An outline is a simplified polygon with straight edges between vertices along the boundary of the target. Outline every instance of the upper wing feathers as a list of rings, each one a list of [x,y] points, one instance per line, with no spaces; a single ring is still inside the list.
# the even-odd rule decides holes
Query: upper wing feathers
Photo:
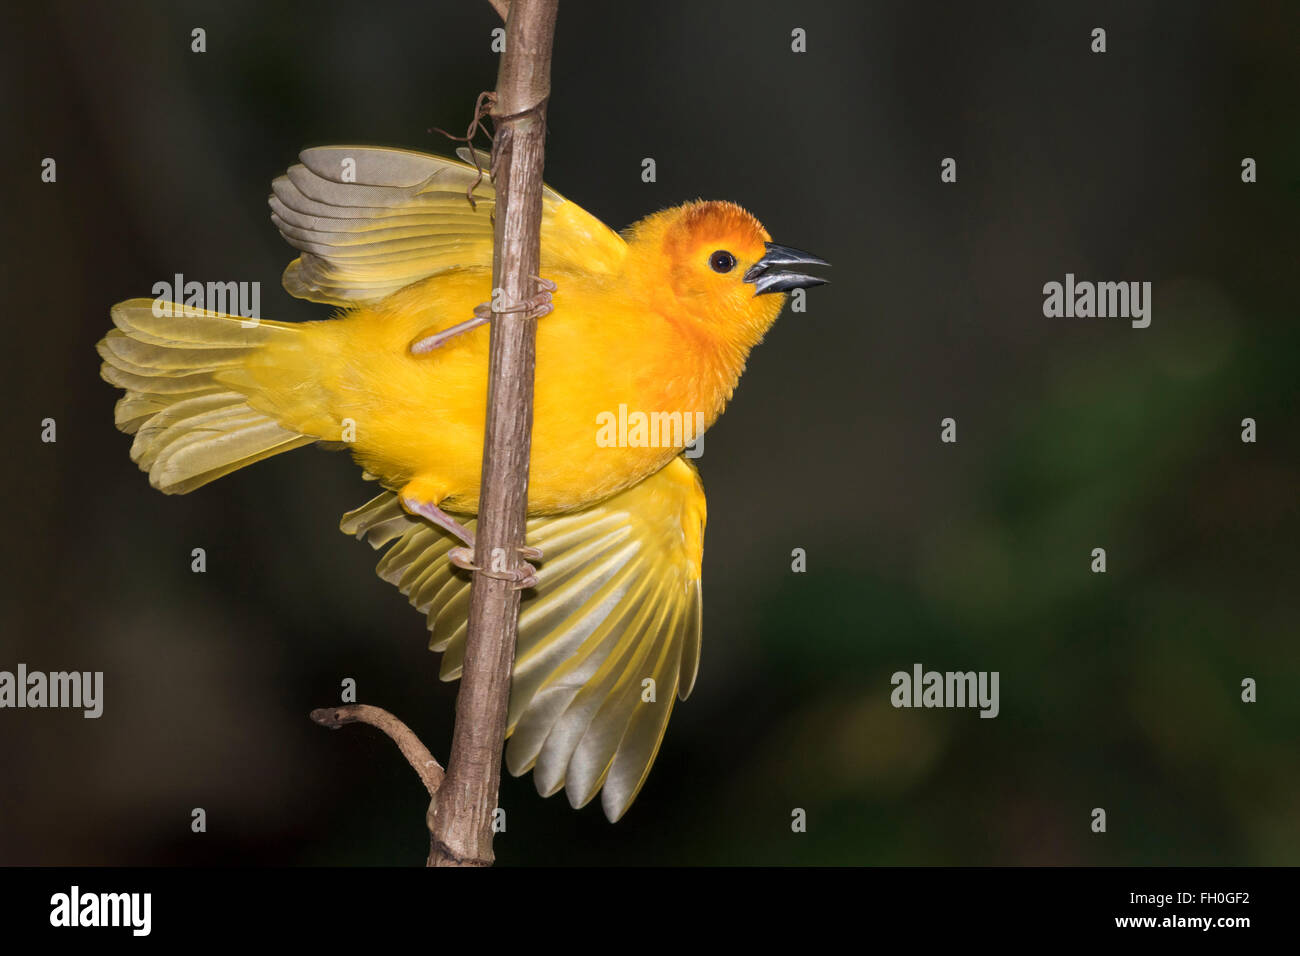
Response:
[[[358,146],[311,148],[300,153],[300,161],[272,183],[272,219],[288,243],[303,253],[284,271],[284,288],[297,297],[346,307],[376,301],[412,283],[453,268],[491,266],[495,195],[483,152],[478,153],[483,170],[481,182],[469,150],[459,150],[464,162],[412,151]],[[627,246],[609,227],[547,187],[543,189],[542,268],[569,267],[608,272],[617,268]],[[472,185],[475,207],[466,197]]]

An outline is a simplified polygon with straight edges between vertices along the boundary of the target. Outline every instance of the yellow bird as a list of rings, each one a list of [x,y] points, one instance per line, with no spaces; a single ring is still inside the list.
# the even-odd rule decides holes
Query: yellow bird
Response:
[[[534,413],[526,537],[525,587],[509,707],[506,767],[517,776],[531,769],[541,795],[564,789],[573,807],[584,806],[599,790],[610,821],[624,814],[648,776],[676,696],[686,699],[696,679],[701,639],[701,575],[705,498],[697,472],[682,453],[695,421],[710,426],[732,396],[750,351],[775,321],[788,291],[826,281],[794,270],[823,260],[774,243],[755,217],[730,202],[692,202],[654,214],[619,234],[548,188],[544,194],[540,265],[548,290],[525,306],[538,316]],[[294,296],[342,308],[333,319],[303,323],[255,322],[185,304],[135,298],[112,307],[113,328],[98,345],[104,379],[127,392],[116,405],[116,425],[135,437],[130,454],[160,491],[183,494],[255,461],[316,441],[346,447],[386,491],[343,517],[342,530],[389,548],[377,569],[425,613],[445,681],[458,678],[463,660],[470,578],[462,569],[472,556],[486,410],[494,193],[486,179],[466,201],[479,172],[468,163],[410,151],[362,147],[311,148],[273,185],[272,218],[286,240],[302,253],[284,272],[283,285]]]

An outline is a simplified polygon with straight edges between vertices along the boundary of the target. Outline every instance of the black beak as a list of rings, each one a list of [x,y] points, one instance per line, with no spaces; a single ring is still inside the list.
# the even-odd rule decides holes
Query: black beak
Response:
[[[743,281],[756,284],[755,295],[780,292],[826,284],[829,280],[786,269],[782,267],[815,265],[830,266],[828,262],[816,256],[791,248],[768,242],[765,255],[744,274]]]

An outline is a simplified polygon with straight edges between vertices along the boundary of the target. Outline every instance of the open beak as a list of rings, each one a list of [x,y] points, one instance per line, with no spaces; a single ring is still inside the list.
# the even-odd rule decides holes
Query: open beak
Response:
[[[830,266],[828,262],[818,257],[789,247],[767,242],[765,255],[754,264],[743,276],[743,281],[755,284],[756,288],[755,295],[788,291],[800,288],[805,288],[828,283],[827,279],[805,274],[787,267],[807,266],[811,265]]]

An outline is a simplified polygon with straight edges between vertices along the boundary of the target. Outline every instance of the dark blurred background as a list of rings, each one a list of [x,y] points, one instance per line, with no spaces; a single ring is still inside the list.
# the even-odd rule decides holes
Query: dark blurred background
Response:
[[[807,313],[784,315],[760,349],[699,462],[709,494],[703,664],[694,697],[677,707],[650,781],[623,822],[536,796],[531,777],[504,781],[500,863],[1298,864],[1300,854],[1296,361],[1299,5],[1278,2],[1003,4],[721,2],[565,3],[558,23],[546,179],[616,229],[686,198],[730,198],[754,210],[777,240],[830,258],[834,284],[810,291]],[[422,864],[427,849],[422,789],[391,743],[369,728],[325,732],[306,719],[354,677],[361,699],[400,714],[445,758],[456,686],[440,683],[421,617],[373,573],[376,553],[337,532],[338,517],[374,492],[346,456],[307,449],[266,462],[184,497],[163,497],[130,462],[92,346],[109,326],[108,307],[174,275],[262,282],[262,315],[287,321],[323,318],[328,309],[289,298],[278,279],[291,254],[268,219],[268,184],[308,145],[354,142],[451,152],[432,126],[463,130],[478,92],[495,85],[494,14],[485,2],[6,3],[0,40],[4,183],[4,503],[0,668],[104,670],[106,713],[0,710],[0,864]],[[938,670],[999,670],[1002,714],[891,708],[890,675],[917,662]],[[1082,279],[1152,281],[1153,323],[1043,317],[1041,286],[1069,272]],[[939,421],[956,418],[959,443],[940,444]],[[1109,573],[1089,572],[1092,548],[1107,548]],[[940,183],[939,162],[957,158],[958,183]],[[208,833],[190,833],[192,807],[207,809]],[[1242,678],[1258,680],[1259,703],[1240,702]],[[1107,809],[1108,833],[1091,833],[1091,808]],[[1244,156],[1258,160],[1258,184],[1240,181]],[[1258,443],[1239,440],[1244,416],[1258,420]],[[207,549],[207,574],[190,572],[193,547]],[[207,30],[207,53],[189,52],[193,27]],[[57,419],[57,444],[39,441],[43,418]],[[57,184],[39,181],[45,156],[57,159]],[[808,811],[808,833],[790,832],[794,807]],[[1096,26],[1107,29],[1108,53],[1088,49]],[[791,53],[792,28],[807,30],[807,53]],[[658,182],[641,182],[642,158],[656,158]],[[808,572],[791,573],[794,547],[807,549]]]

